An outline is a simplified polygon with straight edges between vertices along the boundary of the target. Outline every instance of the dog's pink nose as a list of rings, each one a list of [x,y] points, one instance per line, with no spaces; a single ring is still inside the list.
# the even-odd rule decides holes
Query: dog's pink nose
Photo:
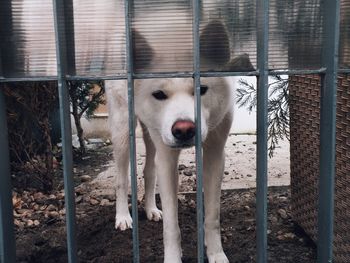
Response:
[[[182,120],[174,123],[171,130],[174,137],[179,140],[184,141],[186,141],[192,139],[195,135],[195,123],[191,121],[186,120]]]

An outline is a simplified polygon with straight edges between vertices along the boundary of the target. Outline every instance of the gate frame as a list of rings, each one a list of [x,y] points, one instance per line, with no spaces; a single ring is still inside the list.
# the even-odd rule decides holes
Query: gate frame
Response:
[[[200,131],[200,89],[200,77],[251,76],[258,76],[257,122],[257,263],[267,262],[267,112],[268,75],[318,74],[322,75],[321,116],[319,206],[318,249],[317,263],[332,262],[333,221],[334,199],[335,156],[336,94],[336,79],[338,73],[350,73],[350,69],[338,69],[339,26],[340,18],[340,0],[324,0],[324,30],[322,67],[315,70],[268,70],[269,0],[256,0],[257,12],[257,46],[258,70],[247,72],[200,72],[199,47],[199,28],[200,12],[199,8],[200,0],[193,0],[194,72],[158,73],[134,73],[132,62],[131,22],[129,17],[132,0],[124,2],[126,30],[127,68],[127,74],[118,74],[101,78],[76,76],[67,76],[67,61],[65,17],[65,0],[53,0],[57,63],[57,77],[31,78],[4,78],[0,69],[0,82],[50,80],[57,80],[59,89],[61,124],[63,148],[63,167],[64,175],[67,228],[68,258],[70,263],[78,262],[77,256],[73,175],[73,164],[71,148],[71,136],[69,108],[69,100],[66,83],[67,80],[91,79],[126,79],[128,83],[128,95],[129,115],[134,117],[133,85],[134,79],[153,78],[193,77],[195,89],[196,134]],[[0,123],[1,127],[0,140],[0,167],[1,171],[0,182],[0,257],[2,263],[15,262],[15,244],[11,196],[8,145],[6,119],[6,110],[2,90],[0,90]],[[138,235],[135,157],[136,150],[135,141],[134,118],[129,118],[130,138],[130,157],[132,185],[132,212],[134,221],[133,236],[133,262],[139,262],[139,244]],[[203,221],[203,199],[201,191],[197,191],[198,255],[198,262],[204,262]],[[201,141],[199,137],[196,142],[197,189],[202,189],[202,174]]]

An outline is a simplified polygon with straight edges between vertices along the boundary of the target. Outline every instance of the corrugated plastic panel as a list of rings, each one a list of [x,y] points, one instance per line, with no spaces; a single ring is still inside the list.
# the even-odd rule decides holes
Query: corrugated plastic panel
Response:
[[[350,69],[350,1],[348,0],[342,0],[340,4],[340,34],[339,55],[339,68],[344,69]]]
[[[242,71],[253,70],[256,66],[257,59],[256,30],[256,0],[225,0],[223,1],[202,1],[201,40],[202,70]],[[216,20],[223,24],[226,30],[214,29],[216,35],[208,29]],[[226,61],[222,59],[226,57]],[[211,56],[206,56],[207,53]]]
[[[192,54],[192,44],[193,40],[192,31],[192,10],[191,1],[187,0],[179,0],[181,1],[169,0],[160,2],[155,0],[139,1],[135,0],[134,3],[132,17],[132,25],[135,35],[135,45],[134,56],[136,60],[134,65],[137,72],[164,72],[189,71],[193,71]]]
[[[100,75],[105,76],[112,75],[125,72],[125,26],[124,5],[124,1],[105,0],[101,1],[91,0],[73,0],[74,12],[74,34],[76,69],[76,74],[80,76],[96,76]]]
[[[89,77],[99,76],[104,77],[125,73],[125,28],[123,0],[66,0],[65,26],[67,34],[68,74]],[[164,1],[148,0],[134,0],[132,7],[131,17],[134,36],[135,58],[135,72],[164,72],[193,71],[192,0],[168,0]],[[27,77],[56,76],[55,43],[51,1],[43,0],[5,0],[0,2],[0,36],[2,40],[0,44],[3,75],[7,77]],[[201,37],[201,71],[247,71],[256,68],[257,53],[256,40],[256,0],[201,0]],[[321,57],[323,33],[322,0],[270,0],[269,69],[317,69],[321,67]],[[348,0],[343,0],[341,6],[341,24],[340,63],[341,68],[349,67],[350,61],[350,4]]]
[[[3,72],[5,77],[19,77],[30,76],[34,77],[45,76],[52,76],[56,75],[56,59],[54,34],[53,13],[53,8],[52,1],[42,0],[15,0],[9,1],[5,0],[0,2],[0,32],[1,44],[0,44],[3,67]]]
[[[270,18],[269,51],[269,69],[316,69],[321,67],[321,57],[323,33],[321,0],[272,0],[270,3]]]
[[[245,71],[256,67],[256,8],[255,1],[249,0],[224,0],[220,1],[204,0],[201,7],[201,70],[206,71],[210,70],[219,71]],[[166,1],[161,4],[157,1],[135,1],[134,8],[134,26],[148,41],[148,46],[143,45],[143,50],[147,50],[144,54],[137,52],[141,61],[147,65],[138,69],[144,71],[156,72],[171,71],[184,71],[191,70],[192,65],[191,56],[192,47],[191,26],[191,1]],[[321,67],[321,57],[323,32],[322,23],[322,11],[321,0],[289,0],[285,1],[274,0],[270,2],[269,69],[317,69]]]

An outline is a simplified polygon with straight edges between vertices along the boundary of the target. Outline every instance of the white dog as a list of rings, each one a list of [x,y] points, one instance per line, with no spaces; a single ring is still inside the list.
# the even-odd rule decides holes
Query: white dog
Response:
[[[148,79],[135,81],[135,113],[142,126],[146,150],[146,161],[144,170],[145,186],[145,208],[148,219],[158,221],[163,218],[164,240],[164,262],[181,262],[182,251],[180,241],[180,231],[178,223],[178,175],[177,168],[179,155],[182,148],[193,146],[195,137],[194,94],[193,79],[168,78],[170,79]],[[220,233],[220,194],[225,158],[224,147],[231,126],[233,113],[233,90],[227,78],[201,78],[201,136],[203,143],[203,168],[205,212],[205,241],[207,257],[210,263],[219,263],[229,262],[222,248]],[[128,123],[127,96],[126,81],[114,81],[112,87],[106,87],[109,109],[109,116],[116,163],[117,193],[115,228],[124,230],[132,227],[132,220],[128,208],[128,194],[129,136]],[[225,41],[226,28],[220,23],[215,21],[208,24],[204,31],[214,38],[207,41],[201,38],[201,45],[207,47],[214,46],[202,52],[202,61],[209,64],[213,58],[213,64],[232,69],[244,67],[248,70],[251,69],[244,64],[250,61],[246,55],[232,61],[229,60],[229,49],[228,37]],[[163,212],[157,208],[155,200],[155,189],[156,177],[158,182]],[[147,40],[134,31],[134,37],[142,41],[142,47],[144,51]],[[149,46],[151,53],[156,55],[156,50]],[[215,34],[222,36],[215,42]],[[141,66],[152,67],[153,63]],[[135,50],[136,56],[139,51]]]

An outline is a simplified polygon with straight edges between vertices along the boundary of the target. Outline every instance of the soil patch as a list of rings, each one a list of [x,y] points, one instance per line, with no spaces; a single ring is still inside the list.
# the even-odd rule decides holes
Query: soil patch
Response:
[[[114,200],[104,201],[108,199],[92,199],[89,195],[89,188],[87,184],[78,194],[77,213],[77,229],[78,251],[80,262],[132,262],[132,243],[131,230],[123,232],[114,230],[114,218],[115,214]],[[315,248],[308,238],[294,226],[290,216],[290,193],[288,187],[271,187],[269,191],[268,236],[268,252],[269,262],[288,262],[292,263],[303,262],[315,262]],[[256,249],[255,244],[256,229],[255,224],[255,189],[246,190],[231,190],[223,191],[222,197],[221,220],[223,245],[230,262],[255,262]],[[16,234],[17,244],[17,262],[67,262],[66,247],[66,241],[64,217],[58,217],[54,220],[48,216],[46,221],[41,219],[42,223],[37,226],[17,228]],[[179,218],[182,235],[183,262],[196,262],[196,211],[194,194],[179,195]],[[141,204],[139,205],[140,262],[163,262],[162,222],[151,222],[147,220]]]
[[[94,151],[89,151],[85,158],[75,160],[74,170],[75,178],[78,257],[80,262],[98,263],[125,262],[132,262],[132,234],[131,230],[123,232],[114,230],[115,204],[114,191],[105,191],[97,192],[94,179],[113,165],[112,146],[107,146]],[[58,170],[56,190],[50,193],[43,193],[33,190],[25,190],[15,187],[13,198],[16,230],[17,252],[17,262],[36,263],[67,262],[67,252],[64,199],[62,175]],[[315,246],[302,231],[295,226],[291,218],[290,193],[288,186],[275,186],[269,188],[268,223],[268,256],[269,262],[289,263],[316,262]],[[221,209],[221,229],[224,249],[231,263],[255,262],[256,248],[255,189],[222,190]],[[182,236],[183,262],[197,262],[196,249],[197,244],[196,221],[196,202],[194,193],[181,193],[179,197],[179,219]],[[163,262],[163,249],[162,222],[149,222],[143,210],[143,202],[139,201],[139,212],[140,263]],[[189,178],[184,184],[191,186],[190,191],[195,190],[195,176],[186,175],[185,172],[191,168],[189,163],[180,162],[179,171],[181,176]],[[142,166],[142,154],[137,165]],[[158,196],[158,205],[161,206]]]

